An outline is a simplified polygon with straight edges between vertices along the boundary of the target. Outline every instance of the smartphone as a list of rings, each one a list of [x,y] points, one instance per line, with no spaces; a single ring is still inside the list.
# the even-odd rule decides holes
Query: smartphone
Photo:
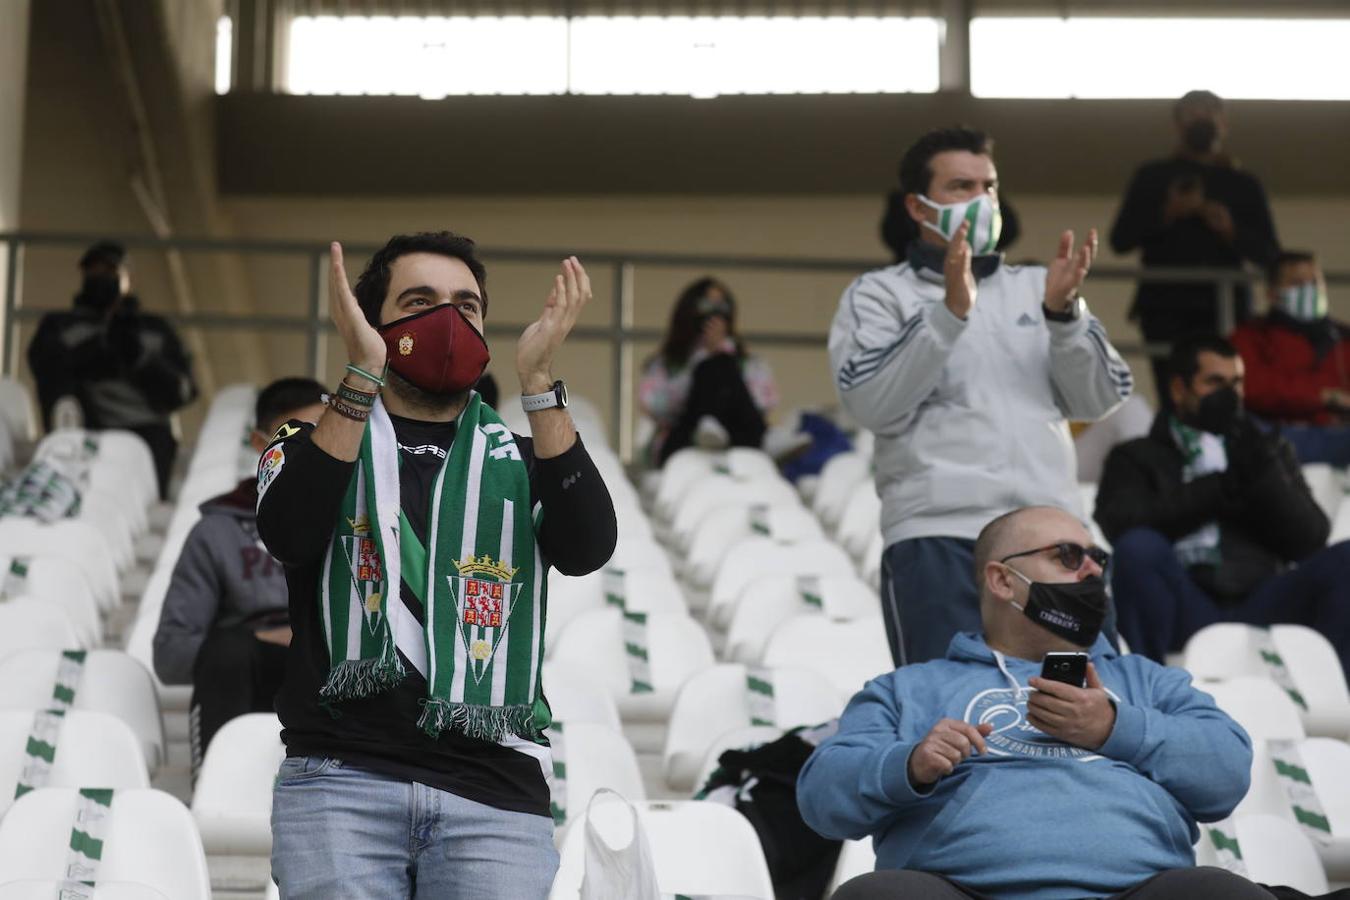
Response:
[[[1089,657],[1086,652],[1050,652],[1044,656],[1041,677],[1078,687],[1084,687],[1086,679],[1086,668]]]

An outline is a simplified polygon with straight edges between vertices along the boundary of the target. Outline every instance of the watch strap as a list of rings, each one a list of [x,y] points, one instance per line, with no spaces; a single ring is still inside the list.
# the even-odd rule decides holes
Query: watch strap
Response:
[[[564,406],[560,398],[560,389],[563,382],[557,381],[548,392],[521,396],[521,405],[526,413]]]

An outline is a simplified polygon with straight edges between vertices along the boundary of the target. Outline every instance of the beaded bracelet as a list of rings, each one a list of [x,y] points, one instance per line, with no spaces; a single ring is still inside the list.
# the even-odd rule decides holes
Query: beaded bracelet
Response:
[[[370,410],[349,406],[341,400],[331,395],[326,395],[325,405],[336,413],[351,420],[363,422],[367,421],[370,415]]]
[[[375,384],[379,387],[383,387],[385,383],[385,379],[381,376],[377,376],[353,364],[347,364],[345,368],[349,372],[364,378]]]

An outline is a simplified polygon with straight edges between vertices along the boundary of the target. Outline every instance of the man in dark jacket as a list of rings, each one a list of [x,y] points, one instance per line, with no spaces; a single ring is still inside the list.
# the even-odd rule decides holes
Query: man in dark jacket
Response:
[[[249,477],[228,493],[201,504],[202,518],[188,534],[168,588],[153,646],[155,672],[165,684],[193,684],[191,744],[194,771],[214,735],[229,719],[251,712],[270,712],[284,673],[285,648],[291,639],[284,571],[261,544],[256,524],[257,478]],[[314,423],[322,413],[323,386],[308,378],[283,378],[258,393],[252,445],[260,454],[273,434],[290,419]]]
[[[1290,445],[1276,433],[1266,431],[1241,412],[1243,365],[1233,345],[1219,338],[1197,338],[1178,343],[1171,356],[1171,396],[1175,412],[1160,411],[1148,436],[1116,447],[1107,458],[1097,498],[1095,517],[1116,551],[1111,580],[1122,634],[1133,650],[1157,660],[1182,647],[1191,634],[1212,623],[1226,621],[1264,625],[1294,623],[1313,627],[1328,638],[1350,670],[1350,541],[1326,547],[1330,524],[1311,494]]]
[[[1144,267],[1208,267],[1240,271],[1245,261],[1265,268],[1279,250],[1272,218],[1263,187],[1257,177],[1241,169],[1223,147],[1228,127],[1221,98],[1208,91],[1191,91],[1178,100],[1173,110],[1179,145],[1171,157],[1145,163],[1134,173],[1110,236],[1113,249],[1122,255],[1141,248]],[[1212,283],[1145,281],[1139,284],[1132,310],[1147,342],[1169,343],[1187,334],[1217,332],[1218,295]],[[1165,359],[1155,357],[1152,363],[1160,404],[1166,406],[1168,393]],[[1250,312],[1250,296],[1245,284],[1235,289],[1235,321],[1242,321]]]
[[[145,439],[152,453],[161,497],[166,497],[168,480],[177,450],[169,416],[198,396],[188,356],[171,326],[161,317],[141,312],[138,299],[130,293],[130,277],[123,246],[102,241],[88,249],[78,264],[84,281],[71,311],[49,313],[42,319],[28,350],[28,362],[34,375],[46,429],[51,429],[53,408],[62,397],[74,397],[81,409],[85,426],[94,429],[127,429]]]

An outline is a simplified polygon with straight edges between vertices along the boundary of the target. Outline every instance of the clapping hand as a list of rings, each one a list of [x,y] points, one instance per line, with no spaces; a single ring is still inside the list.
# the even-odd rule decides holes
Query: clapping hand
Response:
[[[1062,232],[1056,257],[1048,267],[1044,303],[1047,308],[1056,312],[1064,312],[1078,298],[1081,287],[1095,259],[1098,249],[1098,235],[1096,229],[1091,229],[1084,244],[1075,253],[1074,248],[1075,237],[1072,229]]]
[[[580,261],[574,256],[563,261],[539,318],[524,330],[517,344],[516,364],[523,394],[537,394],[549,391],[554,381],[551,372],[554,354],[574,326],[582,310],[592,297],[591,282]]]
[[[977,292],[977,285],[971,268],[972,250],[967,237],[970,225],[968,220],[963,222],[948,243],[944,261],[944,273],[946,292],[946,304],[949,310],[959,318],[966,319],[975,303]]]

